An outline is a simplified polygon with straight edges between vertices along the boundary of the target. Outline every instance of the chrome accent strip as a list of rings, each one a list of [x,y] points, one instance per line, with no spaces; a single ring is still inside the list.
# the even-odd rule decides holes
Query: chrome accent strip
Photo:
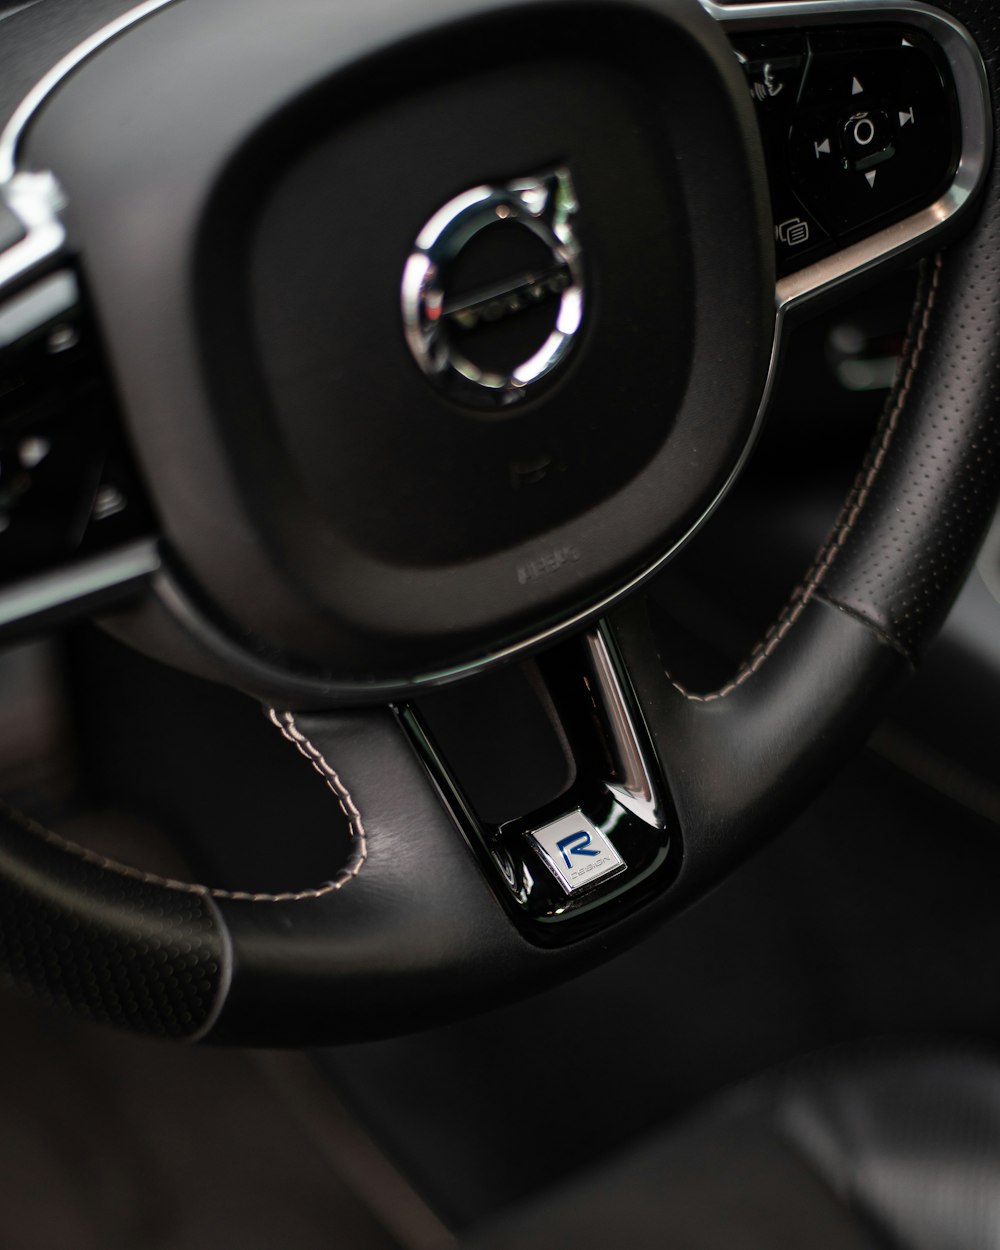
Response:
[[[664,826],[664,815],[628,704],[606,641],[601,632],[590,632],[584,641],[593,667],[597,694],[603,707],[615,750],[615,766],[621,778],[620,783],[608,783],[607,788],[622,805],[647,824],[660,828]]]
[[[0,304],[0,349],[11,345],[74,307],[79,298],[79,288],[75,275],[68,270],[61,270],[40,280],[25,290]]]
[[[49,173],[18,173],[0,189],[0,193],[26,230],[25,237],[0,253],[0,292],[57,254],[63,247],[66,238],[65,229],[58,215],[63,203],[63,198],[56,179]]]
[[[0,134],[0,185],[9,182],[16,173],[18,147],[26,129],[34,114],[50,94],[85,61],[103,46],[137,23],[177,0],[146,0],[146,2],[112,20],[79,44],[55,64],[24,97]]]
[[[155,541],[146,540],[79,563],[70,567],[41,574],[0,590],[0,628],[46,615],[75,603],[99,597],[111,591],[144,581],[160,568],[160,559]]]
[[[18,172],[17,163],[19,145],[33,116],[52,92],[91,56],[103,46],[137,23],[177,0],[147,0],[140,5],[106,24],[58,61],[31,89],[21,101],[0,133],[0,193],[25,228],[27,237],[0,253],[0,289],[20,279],[57,254],[65,244],[66,232],[58,214],[65,205],[54,174]]]
[[[790,0],[786,2],[736,5],[700,0],[703,8],[729,32],[838,24],[857,24],[884,21],[904,22],[927,33],[947,55],[957,95],[961,122],[961,155],[952,185],[934,204],[777,282],[776,301],[779,314],[832,289],[935,234],[971,199],[982,183],[989,165],[993,141],[992,113],[986,71],[979,50],[968,31],[949,14],[915,0]]]

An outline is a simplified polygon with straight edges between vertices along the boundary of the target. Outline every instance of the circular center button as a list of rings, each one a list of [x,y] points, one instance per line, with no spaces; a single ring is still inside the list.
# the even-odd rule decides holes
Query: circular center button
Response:
[[[847,120],[843,128],[843,144],[846,157],[855,169],[867,167],[865,163],[875,156],[880,156],[891,144],[891,132],[888,119],[884,112],[875,110],[855,114]]]

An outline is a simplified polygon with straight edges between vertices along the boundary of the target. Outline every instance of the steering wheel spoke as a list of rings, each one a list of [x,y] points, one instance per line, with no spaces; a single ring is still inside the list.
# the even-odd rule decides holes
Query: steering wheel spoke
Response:
[[[501,898],[532,940],[553,944],[576,940],[665,886],[680,862],[676,818],[623,671],[605,631],[597,630],[558,646],[521,669],[500,673],[474,701],[448,693],[399,708],[400,719]],[[498,763],[505,789],[499,795],[483,761]],[[521,787],[513,773],[526,773]],[[456,754],[465,768],[452,766]],[[462,776],[474,778],[471,790]]]

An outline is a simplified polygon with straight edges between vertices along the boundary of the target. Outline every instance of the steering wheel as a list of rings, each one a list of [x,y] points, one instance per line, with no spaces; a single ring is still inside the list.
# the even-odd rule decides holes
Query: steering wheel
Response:
[[[85,1016],[146,1033],[245,1044],[316,1043],[410,1028],[536,989],[591,966],[705,892],[799,808],[865,733],[933,636],[962,582],[997,501],[1000,190],[990,164],[994,119],[989,90],[1000,32],[985,0],[948,0],[947,13],[910,0],[816,0],[744,5],[692,0],[444,0],[319,4],[309,0],[151,0],[128,12],[95,2],[86,33],[67,34],[38,0],[7,17],[12,43],[38,77],[0,138],[0,463],[17,467],[2,510],[0,620],[5,638],[87,612],[143,652],[252,695],[331,792],[331,820],[350,825],[350,854],[310,888],[267,895],[165,879],[107,860],[4,808],[0,846],[0,966],[12,982]],[[830,536],[772,629],[726,684],[695,692],[673,678],[650,621],[645,587],[726,495],[764,422],[786,327],[794,316],[918,256],[923,274],[897,382],[867,458]],[[469,776],[481,726],[491,734],[493,793]]]

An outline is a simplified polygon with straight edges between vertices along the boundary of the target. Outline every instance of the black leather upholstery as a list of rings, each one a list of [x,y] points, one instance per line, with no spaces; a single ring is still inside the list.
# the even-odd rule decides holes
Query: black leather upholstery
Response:
[[[615,635],[633,678],[637,695],[674,801],[683,833],[684,861],[672,891],[675,906],[696,896],[747,855],[760,838],[776,833],[850,748],[862,742],[882,701],[910,671],[909,662],[860,620],[814,598],[804,605],[793,626],[761,668],[747,671],[745,679],[732,683],[724,695],[709,699],[687,698],[664,677],[663,666],[643,603],[632,603],[615,615]]]
[[[680,1250],[962,1250],[993,1250],[1000,1245],[1000,1070],[996,1062],[966,1054],[885,1054],[823,1061],[741,1090],[702,1114],[605,1167],[575,1179],[560,1192],[507,1217],[469,1243],[478,1250],[586,1250],[626,1246],[631,1250],[676,1247]]]
[[[974,557],[996,505],[1000,427],[996,403],[996,338],[1000,328],[1000,278],[995,261],[1000,245],[1000,222],[996,211],[986,211],[976,234],[930,265],[910,335],[910,357],[903,367],[900,387],[877,432],[864,481],[885,446],[889,448],[856,521],[819,592],[831,602],[863,617],[911,656],[918,657],[937,630]],[[999,204],[1000,187],[990,188]]]
[[[97,855],[67,843],[0,804],[0,977],[11,986],[30,991],[43,1002],[70,1009],[86,1018],[137,1032],[174,1038],[192,1038],[209,1025],[228,985],[230,963],[227,942],[212,901],[202,888],[169,882],[114,865]]]

